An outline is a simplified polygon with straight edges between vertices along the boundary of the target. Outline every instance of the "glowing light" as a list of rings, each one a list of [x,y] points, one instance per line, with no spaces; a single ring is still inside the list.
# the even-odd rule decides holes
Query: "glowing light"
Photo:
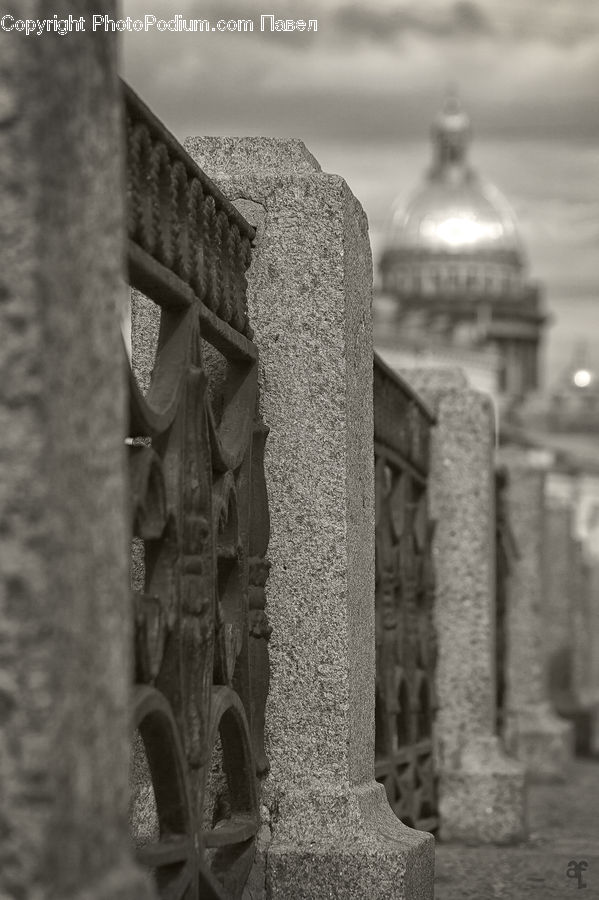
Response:
[[[422,230],[425,236],[439,239],[450,246],[458,246],[475,244],[482,240],[499,238],[502,233],[502,227],[500,223],[486,222],[481,222],[471,216],[451,216],[440,222],[424,222]]]
[[[582,388],[586,387],[590,384],[592,380],[592,376],[591,372],[586,369],[581,369],[576,371],[573,377],[574,384],[578,387]]]

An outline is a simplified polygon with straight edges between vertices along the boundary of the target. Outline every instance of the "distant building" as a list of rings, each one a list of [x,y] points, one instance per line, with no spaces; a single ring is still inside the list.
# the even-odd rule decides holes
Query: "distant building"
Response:
[[[549,397],[546,413],[547,426],[552,432],[562,433],[599,434],[599,379],[586,360],[585,348],[581,347],[573,360],[571,365],[553,389]]]
[[[547,322],[540,287],[529,280],[525,255],[513,212],[503,195],[472,168],[467,155],[471,138],[470,122],[455,96],[450,96],[432,126],[433,159],[422,184],[405,207],[395,205],[379,262],[380,288],[374,299],[375,346],[382,358],[396,371],[417,366],[460,366],[474,388],[490,393],[496,404],[501,441],[529,447],[532,460],[554,473],[554,483],[562,472],[569,493],[576,482],[576,536],[583,539],[588,550],[599,559],[599,374],[586,364],[587,355],[582,347],[551,392],[545,390],[540,378],[540,347]]]
[[[432,128],[433,158],[424,183],[405,208],[395,207],[379,264],[381,289],[375,300],[375,340],[379,353],[394,369],[414,365],[461,365],[473,386],[515,403],[539,387],[539,348],[545,319],[539,287],[529,281],[524,252],[513,213],[503,195],[472,168],[467,157],[471,136],[470,122],[456,98],[450,96]]]

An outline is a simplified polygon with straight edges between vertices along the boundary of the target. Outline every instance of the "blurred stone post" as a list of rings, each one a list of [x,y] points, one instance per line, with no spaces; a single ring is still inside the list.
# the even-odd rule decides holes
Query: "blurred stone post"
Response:
[[[572,478],[564,474],[550,471],[547,475],[545,490],[545,512],[544,533],[545,541],[544,564],[544,598],[542,614],[543,643],[544,661],[550,700],[556,710],[564,714],[576,708],[577,702],[574,694],[573,671],[573,631],[571,613],[573,581],[573,560],[572,555],[574,526],[574,488]]]
[[[501,449],[500,458],[509,473],[508,507],[511,526],[519,554],[513,565],[508,587],[505,738],[507,749],[522,761],[531,777],[541,780],[559,780],[564,777],[567,764],[573,752],[572,726],[555,715],[550,705],[543,648],[544,604],[545,483],[547,462],[532,451],[514,447]]]
[[[437,521],[434,542],[434,557],[436,584],[435,620],[439,649],[437,668],[438,706],[436,728],[440,782],[441,838],[471,842],[505,843],[524,838],[526,831],[524,767],[505,755],[495,732],[496,704],[495,665],[495,524],[494,413],[490,397],[470,389],[459,369],[407,369],[401,374],[432,405],[438,420],[433,433],[430,483],[431,515]]]
[[[575,535],[570,540],[571,577],[570,612],[572,638],[572,663],[571,667],[573,707],[563,713],[574,722],[576,750],[579,755],[587,755],[594,752],[597,742],[599,727],[599,685],[593,677],[593,657],[596,652],[596,636],[594,632],[596,625],[593,612],[593,559],[583,540]]]
[[[590,644],[589,575],[589,571],[583,543],[579,538],[573,537],[571,541],[572,586],[570,612],[572,625],[573,641],[572,683],[574,695],[578,700],[583,710],[590,702],[589,666]]]
[[[0,895],[4,898],[128,900],[155,896],[132,862],[127,835],[129,745],[128,706],[131,664],[127,497],[125,475],[125,386],[120,333],[120,308],[123,301],[124,187],[122,176],[121,92],[117,77],[115,36],[90,32],[26,37],[21,31],[1,32],[0,177],[0,572]],[[89,17],[100,10],[115,16],[115,4],[77,1],[53,5],[51,13]],[[27,17],[47,17],[47,3],[27,3]],[[26,10],[11,1],[3,10],[18,19]]]
[[[589,638],[590,642],[589,653],[589,671],[590,699],[592,714],[590,732],[590,745],[589,749],[592,754],[599,754],[599,557],[594,550],[589,558]]]
[[[261,413],[270,430],[265,459],[271,522],[267,608],[273,630],[270,642],[271,678],[266,714],[266,737],[271,769],[263,788],[265,881],[268,897],[289,900],[320,897],[418,900],[433,897],[433,837],[406,827],[390,811],[383,787],[374,781],[375,644],[374,639],[374,486],[371,294],[372,272],[366,217],[342,178],[322,172],[302,143],[293,140],[189,138],[185,147],[258,229],[249,287],[250,316],[260,351]]]
[[[591,713],[589,741],[589,751],[594,754],[599,753],[599,475],[595,473],[583,473],[580,482],[580,496],[586,501],[581,511],[581,522],[584,545],[584,556],[586,571],[588,630],[588,642],[586,646],[588,657],[588,667],[586,679],[586,691],[584,701]]]
[[[579,749],[586,753],[599,754],[599,473],[595,471],[588,471],[581,466],[578,483],[577,533],[581,542],[583,575],[584,607],[582,618],[584,634],[579,635],[582,666],[580,673],[580,697],[587,720],[584,724],[584,741],[579,743]],[[575,663],[574,668],[574,680],[578,677]],[[574,645],[576,653],[576,639]]]

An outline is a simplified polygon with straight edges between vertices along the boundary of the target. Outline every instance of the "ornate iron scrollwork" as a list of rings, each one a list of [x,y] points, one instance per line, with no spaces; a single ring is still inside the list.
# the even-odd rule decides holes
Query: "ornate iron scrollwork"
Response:
[[[143,543],[144,585],[133,596],[135,624],[135,677],[133,723],[143,744],[154,800],[155,832],[137,847],[139,860],[151,869],[163,900],[240,897],[252,863],[259,820],[257,775],[268,770],[263,741],[264,709],[268,687],[268,623],[264,609],[269,519],[262,459],[267,429],[258,416],[257,353],[247,319],[245,270],[249,264],[252,229],[138,98],[125,86],[128,143],[129,283],[160,307],[160,330],[149,388],[144,396],[130,367],[130,416],[129,445],[134,536]]]
[[[428,515],[427,483],[432,416],[412,391],[375,356],[374,375],[376,521],[376,747],[375,770],[377,780],[385,786],[389,802],[396,814],[405,824],[422,830],[435,831],[438,825],[437,804],[437,780],[434,768],[432,730],[436,702],[434,677],[437,651],[433,620],[434,578],[431,549],[434,526]]]

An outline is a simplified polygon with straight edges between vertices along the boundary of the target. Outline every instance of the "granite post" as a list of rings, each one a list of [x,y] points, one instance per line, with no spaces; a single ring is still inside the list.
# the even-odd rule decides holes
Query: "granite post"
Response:
[[[433,432],[430,483],[431,513],[437,523],[434,540],[434,557],[436,584],[435,621],[439,645],[437,669],[438,706],[436,728],[440,782],[441,838],[472,843],[506,843],[522,839],[526,834],[525,775],[521,764],[505,755],[495,731],[495,538],[494,413],[490,397],[469,388],[459,369],[405,369],[402,374],[433,408],[438,420]]]
[[[591,722],[590,751],[595,755],[599,754],[599,622],[599,558],[595,549],[589,559],[589,627],[590,649],[589,670],[590,700],[594,711]]]
[[[599,730],[599,699],[597,682],[593,680],[593,656],[597,649],[594,645],[593,588],[592,568],[593,560],[583,540],[578,537],[571,537],[571,574],[570,613],[572,632],[572,694],[574,705],[567,716],[574,722],[576,753],[582,755],[588,755],[595,752]]]
[[[596,473],[586,471],[582,466],[578,471],[576,498],[576,528],[571,530],[576,534],[580,564],[579,602],[577,610],[577,620],[574,624],[573,649],[574,655],[572,670],[574,689],[578,696],[581,708],[577,720],[577,752],[597,754],[599,750],[599,585],[598,577],[599,557],[599,478]]]
[[[571,616],[572,562],[571,556],[573,525],[573,511],[571,505],[550,489],[553,478],[550,472],[547,479],[544,532],[545,538],[545,583],[542,627],[544,660],[550,700],[556,711],[566,712],[576,706],[573,687],[573,641]]]
[[[585,554],[584,544],[580,538],[573,537],[571,549],[572,569],[572,584],[570,612],[571,616],[573,637],[573,654],[572,677],[574,696],[579,698],[582,708],[586,706],[590,698],[589,670],[590,640],[589,577],[589,569]]]
[[[518,551],[518,558],[514,561],[508,588],[505,739],[508,750],[524,763],[530,776],[538,780],[562,780],[573,751],[573,727],[555,715],[550,704],[543,650],[545,485],[546,473],[544,465],[537,463],[529,451],[514,446],[501,450],[501,460],[509,472],[508,506],[511,526]]]
[[[0,35],[0,334],[0,798],[0,896],[41,900],[144,900],[155,895],[132,861],[127,838],[127,810],[129,753],[128,712],[131,649],[124,441],[125,401],[119,322],[123,291],[123,208],[121,94],[117,77],[115,36],[90,31],[62,36],[51,31],[38,39],[15,30]],[[115,16],[115,3],[56,0],[51,13],[87,18],[100,11]],[[46,18],[49,5],[35,0],[27,5],[27,18]],[[19,19],[26,10],[10,0],[2,11]]]
[[[185,148],[259,229],[249,281],[249,312],[260,354],[261,412],[270,430],[265,459],[271,522],[267,608],[273,630],[270,642],[271,678],[266,714],[266,738],[271,770],[263,786],[263,855],[265,874],[254,895],[289,900],[320,897],[422,900],[433,897],[433,837],[403,826],[389,808],[383,787],[374,782],[374,497],[371,292],[372,272],[365,214],[342,178],[324,173],[302,143],[292,140],[189,138]]]
[[[546,587],[547,607],[545,619],[546,655],[550,696],[557,711],[574,724],[576,753],[587,754],[596,748],[599,740],[599,679],[595,670],[599,640],[597,617],[595,565],[597,557],[593,517],[585,523],[584,511],[585,487],[590,483],[583,478],[574,478],[572,473],[550,472],[547,479],[546,498]]]

